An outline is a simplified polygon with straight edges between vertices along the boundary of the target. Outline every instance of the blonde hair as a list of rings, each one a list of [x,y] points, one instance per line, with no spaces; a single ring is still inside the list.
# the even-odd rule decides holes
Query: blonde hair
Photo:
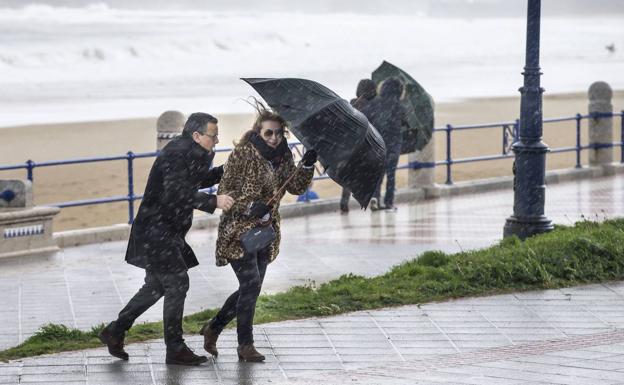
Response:
[[[262,127],[262,123],[266,121],[272,121],[277,122],[284,131],[284,138],[288,138],[288,123],[285,118],[266,106],[254,97],[251,97],[253,102],[246,101],[256,110],[256,117],[251,129],[244,133],[238,143],[234,142],[235,146],[246,144],[254,133],[260,134]]]

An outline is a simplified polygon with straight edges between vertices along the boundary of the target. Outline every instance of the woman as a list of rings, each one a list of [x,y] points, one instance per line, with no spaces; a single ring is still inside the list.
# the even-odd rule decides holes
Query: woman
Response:
[[[219,185],[218,194],[227,194],[234,198],[235,202],[230,210],[221,215],[216,246],[217,266],[231,265],[239,282],[239,289],[229,297],[217,315],[202,328],[201,332],[204,336],[204,349],[215,356],[219,355],[216,344],[220,332],[236,317],[237,321],[238,347],[239,360],[261,362],[266,358],[255,350],[253,336],[253,323],[256,301],[260,293],[267,266],[271,262],[278,256],[280,241],[280,217],[278,211],[279,203],[285,192],[281,187],[285,184],[285,190],[294,195],[304,194],[312,179],[317,155],[314,150],[307,151],[303,158],[301,167],[296,167],[285,137],[287,124],[282,117],[265,108],[261,103],[257,103],[258,114],[252,129],[245,134],[230,155],[224,167],[224,173]],[[255,227],[261,219],[265,221],[270,221],[276,232],[276,239],[267,247],[253,254],[245,253],[240,242],[241,235],[248,230]],[[268,205],[271,200],[275,205]]]

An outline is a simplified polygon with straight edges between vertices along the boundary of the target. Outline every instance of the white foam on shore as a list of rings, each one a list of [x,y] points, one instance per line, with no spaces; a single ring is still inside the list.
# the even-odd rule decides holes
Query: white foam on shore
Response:
[[[303,77],[321,82],[347,99],[352,97],[357,80],[365,77],[385,59],[400,66],[410,73],[439,101],[472,97],[517,95],[522,82],[526,20],[518,18],[466,20],[433,18],[414,15],[318,14],[284,13],[219,13],[203,11],[144,11],[111,9],[103,4],[82,8],[54,8],[47,6],[31,6],[21,9],[0,9],[0,127],[34,123],[117,119],[154,116],[167,109],[179,109],[185,112],[203,110],[216,113],[251,112],[250,107],[238,99],[256,94],[239,77]],[[545,18],[542,22],[542,83],[548,92],[555,93],[585,90],[594,80],[605,80],[618,90],[624,87],[624,21],[619,18]],[[613,42],[618,49],[610,54],[604,46]]]

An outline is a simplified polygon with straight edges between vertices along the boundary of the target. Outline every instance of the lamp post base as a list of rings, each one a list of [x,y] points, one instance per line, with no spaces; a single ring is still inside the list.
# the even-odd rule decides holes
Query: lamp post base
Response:
[[[512,215],[512,216],[508,218],[504,227],[504,237],[512,236],[514,235],[523,240],[534,235],[540,234],[551,231],[555,228],[552,223],[546,216],[528,217],[519,218]]]

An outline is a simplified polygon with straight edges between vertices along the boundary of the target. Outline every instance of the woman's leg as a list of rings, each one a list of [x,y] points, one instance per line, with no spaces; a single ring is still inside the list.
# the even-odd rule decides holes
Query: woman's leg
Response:
[[[243,285],[241,281],[241,277],[246,275],[250,277],[253,282],[256,278],[252,271],[257,270],[258,285],[257,290],[250,294],[255,294],[253,298],[249,297],[244,298],[241,310],[253,304],[250,315],[247,309],[247,314],[241,314],[242,320],[250,316],[250,320],[246,326],[243,334],[246,340],[251,335],[251,343],[253,343],[253,317],[255,313],[255,304],[261,288],[269,261],[269,249],[264,249],[253,256],[247,255],[241,260],[231,262],[232,267],[236,274],[240,285],[239,290],[230,295],[216,316],[210,321],[210,326],[215,332],[220,333],[237,315],[238,304],[240,300],[239,294]],[[241,321],[241,318],[237,318],[237,324],[245,323],[247,321]]]
[[[253,334],[253,320],[255,312],[256,301],[260,293],[263,275],[261,276],[258,264],[259,256],[263,254],[259,252],[253,255],[245,255],[246,263],[233,265],[237,277],[239,281],[239,295],[236,307],[237,328],[238,340],[239,345],[250,345],[254,343]],[[266,271],[266,265],[260,270]]]
[[[217,314],[209,323],[210,328],[219,334],[236,316],[237,302],[238,304],[240,287],[239,290],[237,290],[229,296]],[[238,278],[237,270],[252,270],[256,267],[255,256],[252,256],[245,254],[242,259],[230,262],[230,264]]]

